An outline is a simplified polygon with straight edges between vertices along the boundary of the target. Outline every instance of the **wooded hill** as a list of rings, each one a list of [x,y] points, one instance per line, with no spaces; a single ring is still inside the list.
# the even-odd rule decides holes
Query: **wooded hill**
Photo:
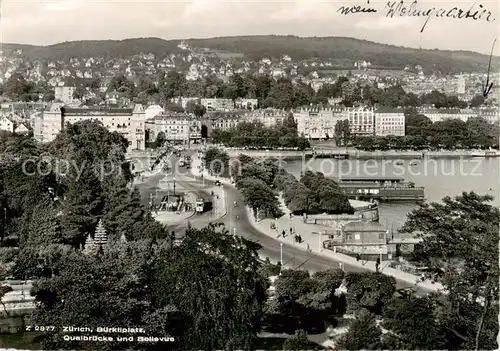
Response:
[[[316,58],[331,61],[340,68],[347,68],[346,64],[353,65],[354,61],[362,60],[371,62],[373,66],[389,69],[403,69],[408,65],[412,66],[421,65],[427,73],[435,70],[445,73],[453,73],[479,71],[487,71],[489,56],[469,51],[458,51],[426,50],[377,43],[365,40],[343,37],[307,37],[267,35],[268,36],[245,36],[223,37],[204,39],[187,39],[189,46],[243,54],[249,59],[259,60],[265,57],[274,58],[280,58],[286,54],[291,56],[294,61]],[[177,46],[180,40],[165,40],[157,38],[138,38],[122,40],[78,41],[60,43],[49,46],[37,46],[14,44],[3,44],[4,53],[21,48],[24,57],[28,60],[60,60],[83,57],[97,57],[102,56],[110,59],[130,56],[140,53],[154,53],[158,59],[181,50]],[[492,70],[498,70],[500,66],[500,61],[498,57],[494,57],[492,64]]]

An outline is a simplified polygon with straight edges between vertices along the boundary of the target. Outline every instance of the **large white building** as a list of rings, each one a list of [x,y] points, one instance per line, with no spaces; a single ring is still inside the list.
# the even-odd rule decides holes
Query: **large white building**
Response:
[[[478,109],[444,109],[420,109],[419,113],[424,115],[429,118],[433,122],[437,122],[442,121],[448,119],[458,119],[466,122],[468,119],[480,117],[486,120],[491,123],[498,121],[500,116],[498,109],[486,109],[482,108]]]
[[[252,111],[247,113],[243,115],[243,120],[251,122],[261,122],[264,126],[269,127],[276,125],[277,123],[281,123],[289,116],[289,112],[283,110],[277,109],[267,108],[269,109],[261,109]]]
[[[321,108],[311,107],[309,108],[302,108],[299,110],[293,112],[293,116],[297,124],[297,128],[298,134],[310,139],[327,139],[333,137],[336,123],[343,120],[348,119],[348,115],[344,109],[331,107],[329,108]]]
[[[4,116],[0,116],[0,130],[6,131],[12,133],[14,132],[14,123],[8,117]]]
[[[200,100],[201,105],[205,106],[208,112],[209,111],[230,111],[234,110],[234,104],[233,100],[229,99],[215,98],[204,98]]]
[[[350,130],[351,134],[361,136],[365,135],[367,136],[375,134],[375,112],[373,108],[357,107],[359,108],[348,108],[346,112],[348,117]]]
[[[296,122],[299,135],[303,134],[307,139],[327,139],[335,135],[335,126],[339,121],[348,120],[351,134],[361,136],[365,135],[370,136],[374,135],[381,136],[393,135],[398,136],[405,136],[405,120],[404,113],[400,111],[376,111],[372,108],[349,108],[337,107],[319,108],[311,107],[302,109],[292,112]]]
[[[76,100],[73,97],[74,92],[76,88],[75,87],[65,86],[56,86],[55,89],[54,96],[55,94],[55,99],[67,104],[72,103]]]
[[[129,150],[137,149],[141,150],[145,150],[145,112],[142,105],[138,104],[133,108],[101,108],[75,108],[67,107],[59,103],[53,103],[49,109],[36,117],[34,123],[34,135],[35,139],[41,142],[52,142],[67,123],[75,123],[87,120],[96,120],[100,122],[111,132],[117,132],[124,136],[129,142]]]
[[[465,94],[466,90],[466,84],[465,77],[463,76],[459,76],[457,80],[457,94],[461,95]]]
[[[179,113],[169,112],[168,114],[158,115],[146,121],[146,130],[149,132],[148,141],[153,142],[157,139],[158,134],[162,132],[165,136],[167,142],[178,144],[187,144],[191,142],[198,142],[201,138],[201,121],[185,113]]]
[[[381,112],[375,111],[375,136],[387,136],[391,135],[396,136],[405,136],[405,116],[403,112],[397,111],[387,111]]]

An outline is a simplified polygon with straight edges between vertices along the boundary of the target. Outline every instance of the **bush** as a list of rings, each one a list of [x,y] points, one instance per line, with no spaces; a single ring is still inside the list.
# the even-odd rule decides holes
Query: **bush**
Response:
[[[294,336],[285,340],[283,344],[283,350],[305,350],[310,348],[310,344],[305,331],[303,330],[297,330]]]

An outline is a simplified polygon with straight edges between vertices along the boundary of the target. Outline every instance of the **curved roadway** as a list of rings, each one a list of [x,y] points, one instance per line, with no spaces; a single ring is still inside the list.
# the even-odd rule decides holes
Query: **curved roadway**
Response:
[[[236,207],[232,206],[234,200],[241,204],[244,202],[239,191],[230,186],[223,185],[226,194],[227,214],[223,217],[215,222],[224,223],[226,227],[231,233],[235,228],[236,234],[256,242],[262,246],[260,253],[263,258],[267,257],[274,262],[280,261],[281,253],[280,245],[281,241],[276,238],[271,237],[258,230],[251,224],[244,206],[240,205]],[[312,252],[308,252],[284,241],[283,246],[283,265],[289,268],[302,269],[314,272],[335,268],[339,268],[342,262]],[[187,170],[183,168],[184,175],[180,172],[176,172],[176,179],[194,189],[198,192],[206,192],[202,188],[202,181],[201,177],[196,177],[191,174],[187,175]],[[195,216],[189,221],[196,227],[205,225],[209,222],[213,222],[211,213]],[[417,294],[424,295],[431,291],[400,280],[397,280],[397,289],[411,287],[416,289]],[[343,270],[350,272],[361,272],[366,271],[366,269],[343,263]],[[181,224],[173,227],[176,232],[185,229],[185,225]],[[159,179],[165,175],[151,176],[147,181]],[[205,185],[211,187],[215,185],[213,181],[205,180]],[[187,182],[191,181],[195,178],[199,183],[199,187]],[[176,159],[172,160],[175,166]],[[240,218],[236,221],[236,215]],[[171,169],[177,169],[176,166]]]

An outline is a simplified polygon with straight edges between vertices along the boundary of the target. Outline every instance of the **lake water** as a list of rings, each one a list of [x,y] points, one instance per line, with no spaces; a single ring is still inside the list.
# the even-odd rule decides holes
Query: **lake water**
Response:
[[[285,167],[294,176],[299,177],[302,170],[320,171],[328,177],[337,179],[348,176],[359,176],[396,177],[403,178],[407,181],[412,182],[417,186],[425,186],[425,197],[428,202],[439,202],[443,197],[460,195],[462,191],[473,191],[481,195],[488,194],[494,196],[493,205],[500,206],[500,158],[442,158],[438,159],[404,160],[352,160],[314,159],[303,161],[287,161]],[[406,214],[413,209],[417,208],[417,205],[409,203],[381,203],[379,208],[380,216],[380,223],[390,230],[397,230],[403,225],[406,219]]]

